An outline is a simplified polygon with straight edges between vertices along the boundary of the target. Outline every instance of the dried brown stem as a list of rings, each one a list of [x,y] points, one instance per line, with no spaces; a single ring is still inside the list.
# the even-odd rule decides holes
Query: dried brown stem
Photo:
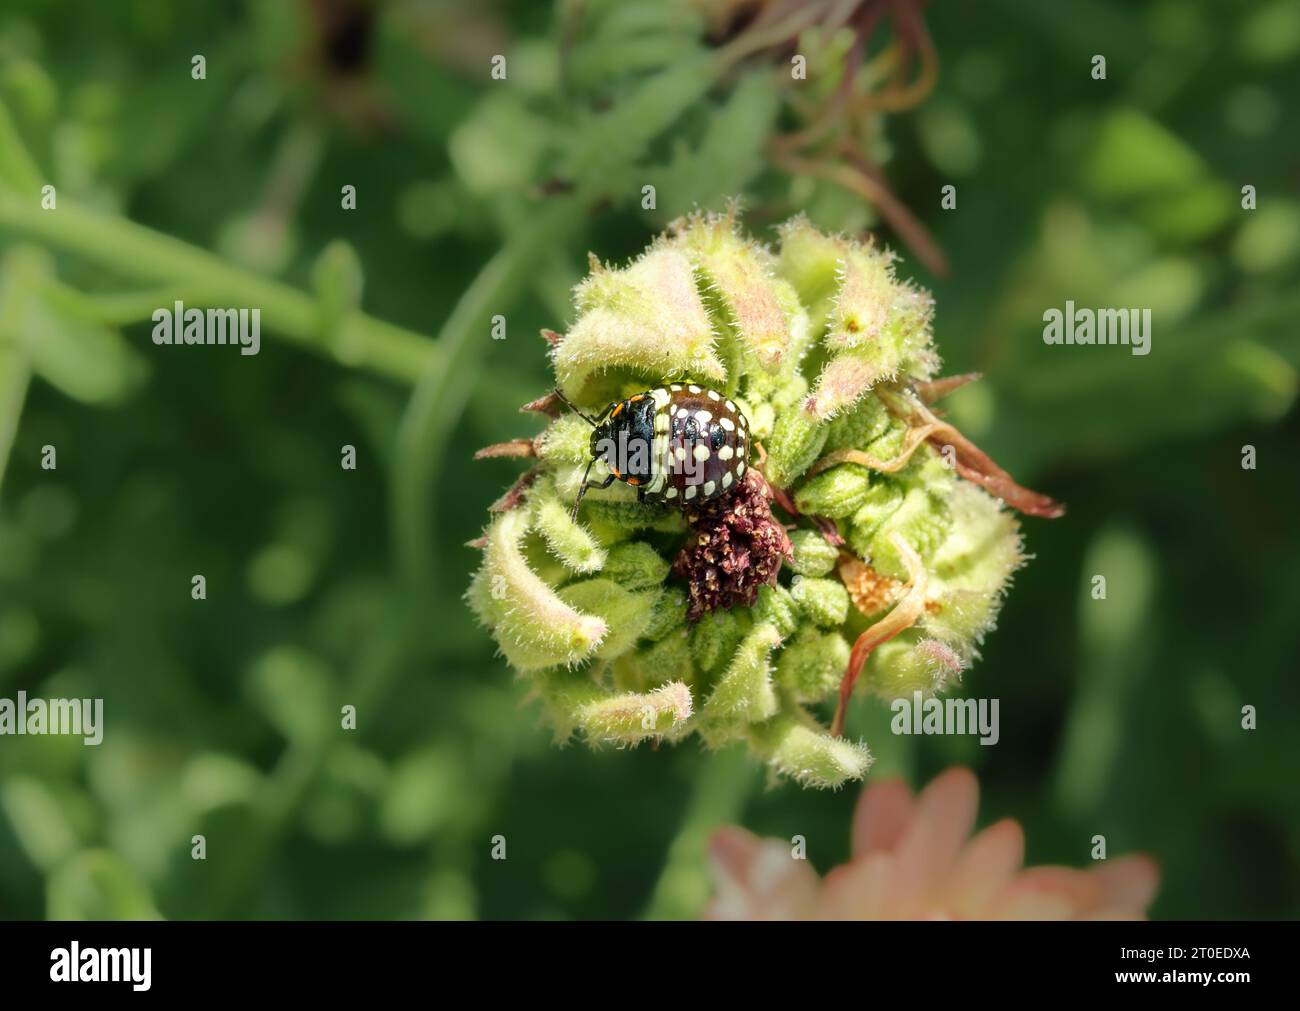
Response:
[[[864,631],[855,642],[840,688],[838,702],[831,728],[832,736],[842,736],[849,699],[871,653],[879,646],[916,623],[925,612],[925,599],[928,587],[928,576],[923,562],[916,552],[899,533],[895,532],[889,538],[900,556],[910,578],[907,589],[889,613]]]
[[[810,477],[843,463],[854,463],[872,470],[885,473],[894,473],[902,469],[909,461],[914,452],[934,431],[935,425],[925,425],[909,430],[903,448],[899,454],[889,460],[882,460],[862,451],[848,448],[835,451],[824,456],[807,472]]]

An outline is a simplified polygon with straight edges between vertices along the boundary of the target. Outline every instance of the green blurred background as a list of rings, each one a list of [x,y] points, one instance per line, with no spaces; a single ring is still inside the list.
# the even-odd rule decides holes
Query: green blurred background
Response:
[[[772,157],[772,138],[815,119],[853,51],[851,33],[757,38],[772,5],[598,0],[566,3],[7,1],[0,31],[0,465],[12,440],[0,493],[0,696],[103,697],[108,730],[99,748],[72,738],[0,738],[0,917],[577,918],[696,915],[709,890],[701,844],[712,826],[730,820],[779,838],[801,833],[819,870],[846,858],[853,789],[833,795],[767,785],[741,755],[685,747],[597,753],[553,744],[461,600],[487,507],[519,471],[515,462],[469,460],[474,448],[537,430],[516,408],[548,387],[541,327],[563,329],[588,250],[621,262],[678,213],[742,194],[748,225],[759,233],[801,209],[827,229],[874,230],[903,254],[902,271],[934,289],[945,371],[987,374],[950,400],[951,417],[1021,481],[1069,503],[1065,520],[1023,524],[1033,554],[963,691],[1001,699],[1001,740],[891,737],[884,706],[862,699],[850,719],[878,756],[873,775],[901,773],[917,784],[954,761],[974,766],[983,784],[981,823],[1012,815],[1025,823],[1030,863],[1086,864],[1097,833],[1112,854],[1144,849],[1163,865],[1156,918],[1295,917],[1300,910],[1300,692],[1296,678],[1300,595],[1296,391],[1300,343],[1300,3],[1204,0],[936,3],[923,10],[939,61],[938,83],[919,105],[867,114],[848,132],[907,215],[882,215],[853,190]],[[180,297],[263,308],[262,353],[153,347],[148,312]],[[1043,310],[1076,304],[1153,309],[1153,353],[1042,344]],[[880,13],[862,52],[878,67],[917,33],[916,4],[865,4]],[[907,240],[927,228],[949,263],[946,277]],[[802,93],[789,79],[793,52],[811,53]],[[358,730],[338,729],[342,704],[358,706]],[[56,185],[58,209],[39,211],[39,187]],[[1090,599],[1092,575],[1107,575],[1107,600]],[[190,599],[192,574],[206,575],[207,600]],[[342,445],[357,446],[357,470],[340,469]],[[805,4],[817,23],[846,5]],[[488,320],[506,315],[507,339],[491,340]],[[57,447],[57,471],[40,468],[42,446]],[[1258,730],[1240,729],[1245,704],[1257,707]],[[207,837],[207,860],[190,859],[194,834]],[[490,77],[493,55],[507,56],[507,80]],[[506,837],[508,860],[490,859],[494,835]],[[1242,186],[1257,188],[1258,209],[1242,210]],[[656,186],[657,209],[642,209],[643,185]]]

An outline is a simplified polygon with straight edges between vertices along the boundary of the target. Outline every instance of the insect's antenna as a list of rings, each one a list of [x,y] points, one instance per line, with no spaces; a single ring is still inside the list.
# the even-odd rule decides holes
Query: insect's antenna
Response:
[[[581,411],[557,388],[554,391],[555,396],[564,404],[569,408],[569,410],[580,417],[593,427],[597,427],[595,421],[586,414]]]
[[[581,486],[571,511],[571,521],[576,522],[580,504],[588,488],[587,482],[590,471],[598,458],[593,457],[584,472]]]

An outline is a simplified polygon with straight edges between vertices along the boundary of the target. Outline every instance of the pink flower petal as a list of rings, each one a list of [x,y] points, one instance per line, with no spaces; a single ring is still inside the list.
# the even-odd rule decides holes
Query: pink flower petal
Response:
[[[899,778],[874,781],[863,790],[856,805],[851,828],[852,837],[851,850],[854,859],[879,851],[888,851],[893,849],[906,831],[914,811],[914,801],[909,786]]]
[[[984,829],[970,840],[957,858],[945,889],[948,905],[953,915],[963,918],[979,918],[985,915],[994,896],[1012,882],[1024,859],[1024,835],[1021,827],[1014,819],[1006,818]]]
[[[741,828],[729,826],[717,830],[709,842],[709,856],[716,886],[715,898],[704,914],[706,918],[728,920],[741,919],[768,920],[805,918],[810,912],[817,896],[819,879],[807,862],[793,858],[789,845],[775,840],[764,840]]]
[[[908,918],[1056,920],[1065,919],[1141,919],[1157,888],[1160,871],[1147,855],[1130,855],[1081,869],[1053,866],[1022,869],[1025,842],[1021,826],[1013,819],[1003,819],[970,838],[978,807],[978,782],[969,770],[953,767],[937,777],[916,797],[900,779],[875,782],[861,794],[852,820],[852,861],[831,871],[822,881],[805,860],[797,860],[786,842],[760,839],[740,828],[722,828],[711,838],[710,856],[717,885],[716,897],[706,913],[710,918],[867,920]]]
[[[1013,886],[995,904],[989,914],[988,919],[1028,921],[1051,921],[1075,919],[1075,908],[1068,898],[1060,893],[1029,888],[1020,889]]]
[[[835,868],[824,879],[814,917],[823,920],[870,920],[883,918],[887,889],[894,870],[894,860],[889,853],[877,852]]]
[[[978,803],[978,783],[972,772],[963,768],[952,768],[939,775],[917,797],[915,814],[895,849],[897,871],[891,884],[885,912],[891,915],[907,917],[918,915],[932,899],[942,900],[938,890],[949,876],[952,865],[974,825]]]
[[[1098,907],[1105,895],[1101,882],[1089,871],[1059,866],[1040,866],[1026,869],[1018,876],[1013,888],[1019,893],[1035,892],[1041,894],[1055,894],[1066,900],[1079,912]]]
[[[1102,863],[1089,872],[1099,880],[1103,895],[1102,904],[1144,912],[1153,900],[1159,884],[1159,869],[1155,861],[1143,854],[1132,854]]]

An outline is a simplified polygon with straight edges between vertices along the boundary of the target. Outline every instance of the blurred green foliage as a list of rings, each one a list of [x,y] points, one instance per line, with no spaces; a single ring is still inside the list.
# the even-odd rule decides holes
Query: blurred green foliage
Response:
[[[937,88],[916,110],[873,119],[864,141],[898,195],[945,249],[951,276],[933,278],[866,202],[829,180],[777,170],[766,157],[773,132],[795,128],[786,48],[733,49],[743,29],[686,2],[439,3],[10,0],[0,25],[0,466],[0,696],[104,697],[108,730],[97,748],[73,738],[0,738],[0,917],[604,917],[693,915],[707,893],[701,842],[723,820],[807,842],[820,869],[845,857],[852,796],[767,790],[735,755],[686,748],[602,753],[554,748],[461,601],[486,507],[517,474],[510,461],[470,462],[475,447],[533,431],[517,410],[547,382],[540,327],[564,328],[587,249],[617,262],[680,212],[742,194],[754,229],[803,209],[824,229],[878,228],[938,299],[938,342],[950,372],[985,372],[949,402],[952,419],[1022,480],[1070,504],[1065,520],[1026,522],[1030,563],[963,691],[1001,699],[1002,740],[891,737],[885,708],[864,700],[850,721],[878,755],[875,772],[924,779],[951,761],[972,764],[984,783],[983,821],[1011,814],[1026,823],[1029,861],[1083,864],[1098,833],[1112,852],[1146,849],[1164,866],[1156,917],[1292,917],[1300,913],[1296,611],[1300,604],[1296,390],[1300,353],[1300,6],[1286,0],[940,4],[927,11],[941,70]],[[152,346],[147,314],[177,297],[264,305],[262,354]],[[1042,312],[1070,299],[1082,306],[1152,307],[1153,353],[1042,344]],[[60,209],[40,218],[40,185],[56,185]],[[818,53],[846,53],[842,38],[803,38]],[[508,315],[508,339],[491,341],[485,319]],[[358,730],[337,730],[341,705],[357,705]],[[509,57],[507,81],[490,79],[492,55]],[[339,468],[342,445],[358,447],[357,471]],[[190,599],[192,574],[207,576],[207,600]],[[1239,728],[1244,704],[1258,708],[1258,730]],[[207,80],[190,78],[192,55],[207,56]],[[508,860],[490,859],[492,836],[507,838]],[[57,446],[58,470],[40,468],[44,445]],[[207,860],[191,860],[193,835],[207,837]],[[1093,54],[1107,55],[1107,79],[1090,76]],[[357,210],[341,209],[342,186],[357,187]],[[1096,573],[1107,575],[1107,600],[1089,594]],[[957,186],[957,208],[940,209],[945,184]],[[641,209],[643,185],[657,187],[657,208]],[[1257,448],[1258,469],[1241,469],[1245,444]]]

